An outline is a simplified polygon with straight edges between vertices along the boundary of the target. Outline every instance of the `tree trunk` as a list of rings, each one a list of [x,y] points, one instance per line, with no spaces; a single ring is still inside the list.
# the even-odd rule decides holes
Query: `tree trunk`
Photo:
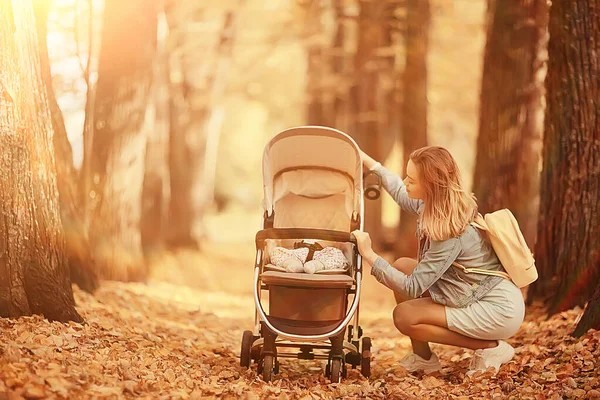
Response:
[[[377,160],[383,160],[382,135],[379,123],[379,108],[378,97],[379,83],[378,78],[379,66],[376,51],[384,42],[385,28],[382,23],[386,4],[365,0],[359,0],[360,7],[358,21],[358,41],[354,64],[354,71],[356,79],[355,85],[351,93],[352,100],[355,106],[353,130],[352,135],[362,150]],[[365,200],[364,229],[370,234],[375,250],[382,245],[382,207],[381,198],[375,201]]]
[[[152,74],[152,67],[156,46],[157,11],[155,3],[144,0],[132,0],[125,2],[117,0],[107,0],[105,4],[102,39],[99,57],[97,90],[94,106],[93,140],[91,158],[89,165],[91,174],[90,235],[98,272],[102,278],[126,281],[146,280],[147,272],[142,253],[140,227],[142,190],[144,174],[146,138],[143,129],[145,113],[148,106]]]
[[[227,12],[224,17],[223,28],[211,48],[206,49],[189,45],[198,41],[197,32],[186,30],[185,25],[200,23],[194,19],[199,15],[198,5],[182,1],[175,1],[167,9],[167,17],[173,38],[173,44],[177,49],[171,60],[170,100],[171,119],[169,157],[171,192],[169,211],[169,230],[167,234],[168,246],[198,248],[205,235],[202,218],[208,206],[213,201],[214,185],[214,163],[223,116],[222,108],[214,109],[223,93],[232,50],[233,30],[235,21],[233,12]],[[204,38],[204,43],[210,43],[211,38]],[[200,68],[199,64],[207,67]],[[205,56],[212,53],[212,57]]]
[[[352,94],[353,80],[353,60],[349,55],[347,49],[350,35],[348,26],[346,13],[343,0],[334,0],[334,19],[335,29],[331,61],[332,67],[332,73],[336,82],[332,108],[332,126],[346,133],[351,134],[353,130],[352,126],[353,124],[351,112],[354,106]]]
[[[332,127],[338,129],[343,129],[337,126],[335,106],[342,78],[339,74],[341,70],[340,62],[343,55],[343,24],[341,19],[343,14],[343,8],[338,0],[333,5],[335,14],[333,22],[335,27],[333,42],[329,48],[323,21],[325,11],[320,2],[315,0],[304,3],[305,35],[304,40],[307,47],[307,88],[306,95],[308,103],[306,120],[309,125],[318,125]]]
[[[307,42],[307,96],[308,101],[307,114],[307,121],[308,125],[321,125],[326,126],[330,124],[327,122],[328,112],[324,99],[325,95],[324,90],[324,82],[327,78],[327,72],[326,67],[327,61],[325,56],[326,50],[323,38],[324,34],[321,21],[322,17],[322,13],[319,5],[312,1],[304,3],[306,16],[304,41]]]
[[[590,298],[600,276],[600,65],[596,56],[600,53],[600,0],[555,0],[551,6],[549,24],[550,38],[548,48],[547,102],[548,106],[546,111],[543,156],[543,171],[541,175],[540,214],[535,254],[540,278],[532,288],[531,296],[548,297],[549,310],[551,314],[583,304]]]
[[[544,71],[542,71],[546,57],[548,7],[545,0],[512,0],[508,2],[494,2],[493,19],[489,27],[485,53],[481,95],[480,121],[474,181],[474,192],[478,200],[480,212],[485,213],[508,207],[514,214],[531,249],[535,243],[539,197],[539,167],[541,155],[543,120],[543,108],[542,104]]]
[[[383,162],[390,154],[396,135],[390,124],[389,103],[392,99],[395,87],[393,75],[394,53],[391,41],[390,22],[393,18],[395,4],[386,2],[375,2],[367,0],[359,0],[358,28],[356,33],[358,40],[353,69],[354,83],[349,98],[349,119],[350,124],[349,133],[354,137],[361,149],[374,158]],[[382,204],[381,198],[375,201],[365,200],[364,226],[366,231],[370,233],[375,249],[382,249],[384,244],[382,226]]]
[[[90,293],[96,290],[99,284],[98,278],[93,266],[89,241],[83,222],[78,187],[78,175],[73,163],[72,150],[68,138],[62,114],[56,99],[53,87],[46,37],[47,33],[47,20],[51,3],[47,0],[34,0],[34,7],[39,45],[42,78],[45,84],[51,114],[53,133],[53,141],[56,165],[57,181],[59,195],[61,218],[66,240],[66,250],[70,271],[71,281]]]
[[[167,28],[164,13],[159,13],[159,41],[157,45],[157,53],[154,65],[154,75],[151,99],[151,104],[148,111],[147,120],[149,125],[145,159],[145,170],[142,197],[141,240],[145,255],[159,254],[165,249],[168,217],[169,189],[168,151],[169,143],[169,79],[168,56],[165,50],[166,32]]]
[[[403,77],[402,128],[403,170],[404,172],[410,155],[414,150],[427,145],[427,110],[428,106],[427,95],[427,58],[429,37],[430,11],[429,0],[408,0],[406,4],[407,10],[406,21],[407,25],[406,38],[406,64]],[[402,211],[400,216],[399,231],[399,239],[397,243],[397,254],[416,256],[418,244],[415,231],[417,217],[409,213]]]
[[[51,115],[41,74],[35,21],[31,1],[1,1],[0,4],[0,74],[0,150],[2,154],[0,173],[0,244],[0,317],[16,317],[34,314],[42,314],[50,320],[82,322],[81,318],[75,309],[67,262],[64,234],[60,220],[59,201],[52,148],[52,134]]]
[[[590,329],[600,330],[600,283],[596,283],[596,288],[592,297],[589,301],[586,307],[585,311],[574,332],[573,331],[573,336],[580,337],[586,333]]]

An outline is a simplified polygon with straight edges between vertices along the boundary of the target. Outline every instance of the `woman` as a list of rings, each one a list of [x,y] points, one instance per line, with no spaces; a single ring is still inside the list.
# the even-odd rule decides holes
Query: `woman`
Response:
[[[381,283],[393,290],[398,303],[393,312],[394,324],[400,332],[410,337],[414,351],[399,363],[409,371],[423,370],[428,373],[441,369],[438,358],[431,351],[428,343],[432,342],[463,347],[476,350],[470,366],[471,373],[493,367],[498,371],[499,367],[512,359],[515,349],[503,340],[515,334],[523,321],[525,308],[521,291],[510,281],[501,277],[473,273],[467,274],[452,265],[454,261],[464,266],[490,270],[504,271],[492,247],[471,223],[477,214],[476,199],[462,188],[458,166],[448,151],[441,147],[430,146],[412,152],[407,165],[407,177],[403,180],[361,151],[364,166],[380,174],[386,190],[404,210],[418,215],[417,232],[419,239],[418,260],[402,257],[391,265],[373,251],[369,233],[354,231],[358,248],[364,261],[372,267],[371,273]]]

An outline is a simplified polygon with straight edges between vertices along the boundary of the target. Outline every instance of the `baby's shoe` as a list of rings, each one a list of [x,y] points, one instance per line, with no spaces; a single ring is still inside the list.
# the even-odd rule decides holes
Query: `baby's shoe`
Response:
[[[309,261],[304,264],[304,272],[311,274],[313,274],[318,271],[325,269],[325,265],[320,261],[314,259]]]
[[[286,259],[284,259],[281,263],[281,267],[285,268],[288,272],[293,272],[297,273],[304,272],[304,267],[302,263],[298,258],[294,257],[290,257]]]
[[[270,257],[271,263],[277,266],[281,267],[285,269],[289,272],[303,272],[303,261],[305,260],[308,253],[308,249],[299,249],[293,250],[280,247],[276,247],[270,252]]]

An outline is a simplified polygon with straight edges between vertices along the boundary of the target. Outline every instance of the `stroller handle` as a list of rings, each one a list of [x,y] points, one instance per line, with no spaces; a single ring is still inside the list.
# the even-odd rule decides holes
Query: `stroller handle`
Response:
[[[308,228],[267,228],[257,232],[256,237],[256,244],[257,248],[263,248],[266,239],[311,239],[332,241],[339,242],[350,242],[356,244],[356,239],[351,233],[342,231],[320,229]]]

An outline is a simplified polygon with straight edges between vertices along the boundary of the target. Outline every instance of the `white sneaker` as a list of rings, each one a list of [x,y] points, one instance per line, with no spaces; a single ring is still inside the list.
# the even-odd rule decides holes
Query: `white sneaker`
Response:
[[[433,352],[429,360],[427,360],[414,353],[409,353],[400,361],[399,365],[403,367],[410,372],[414,372],[422,370],[427,374],[437,371],[441,370],[442,367],[436,355]]]
[[[497,373],[501,365],[509,361],[513,358],[515,351],[513,347],[504,341],[498,340],[498,347],[476,350],[470,364],[470,371],[467,372],[467,375],[471,375],[478,371],[484,371],[490,367],[494,367]]]

